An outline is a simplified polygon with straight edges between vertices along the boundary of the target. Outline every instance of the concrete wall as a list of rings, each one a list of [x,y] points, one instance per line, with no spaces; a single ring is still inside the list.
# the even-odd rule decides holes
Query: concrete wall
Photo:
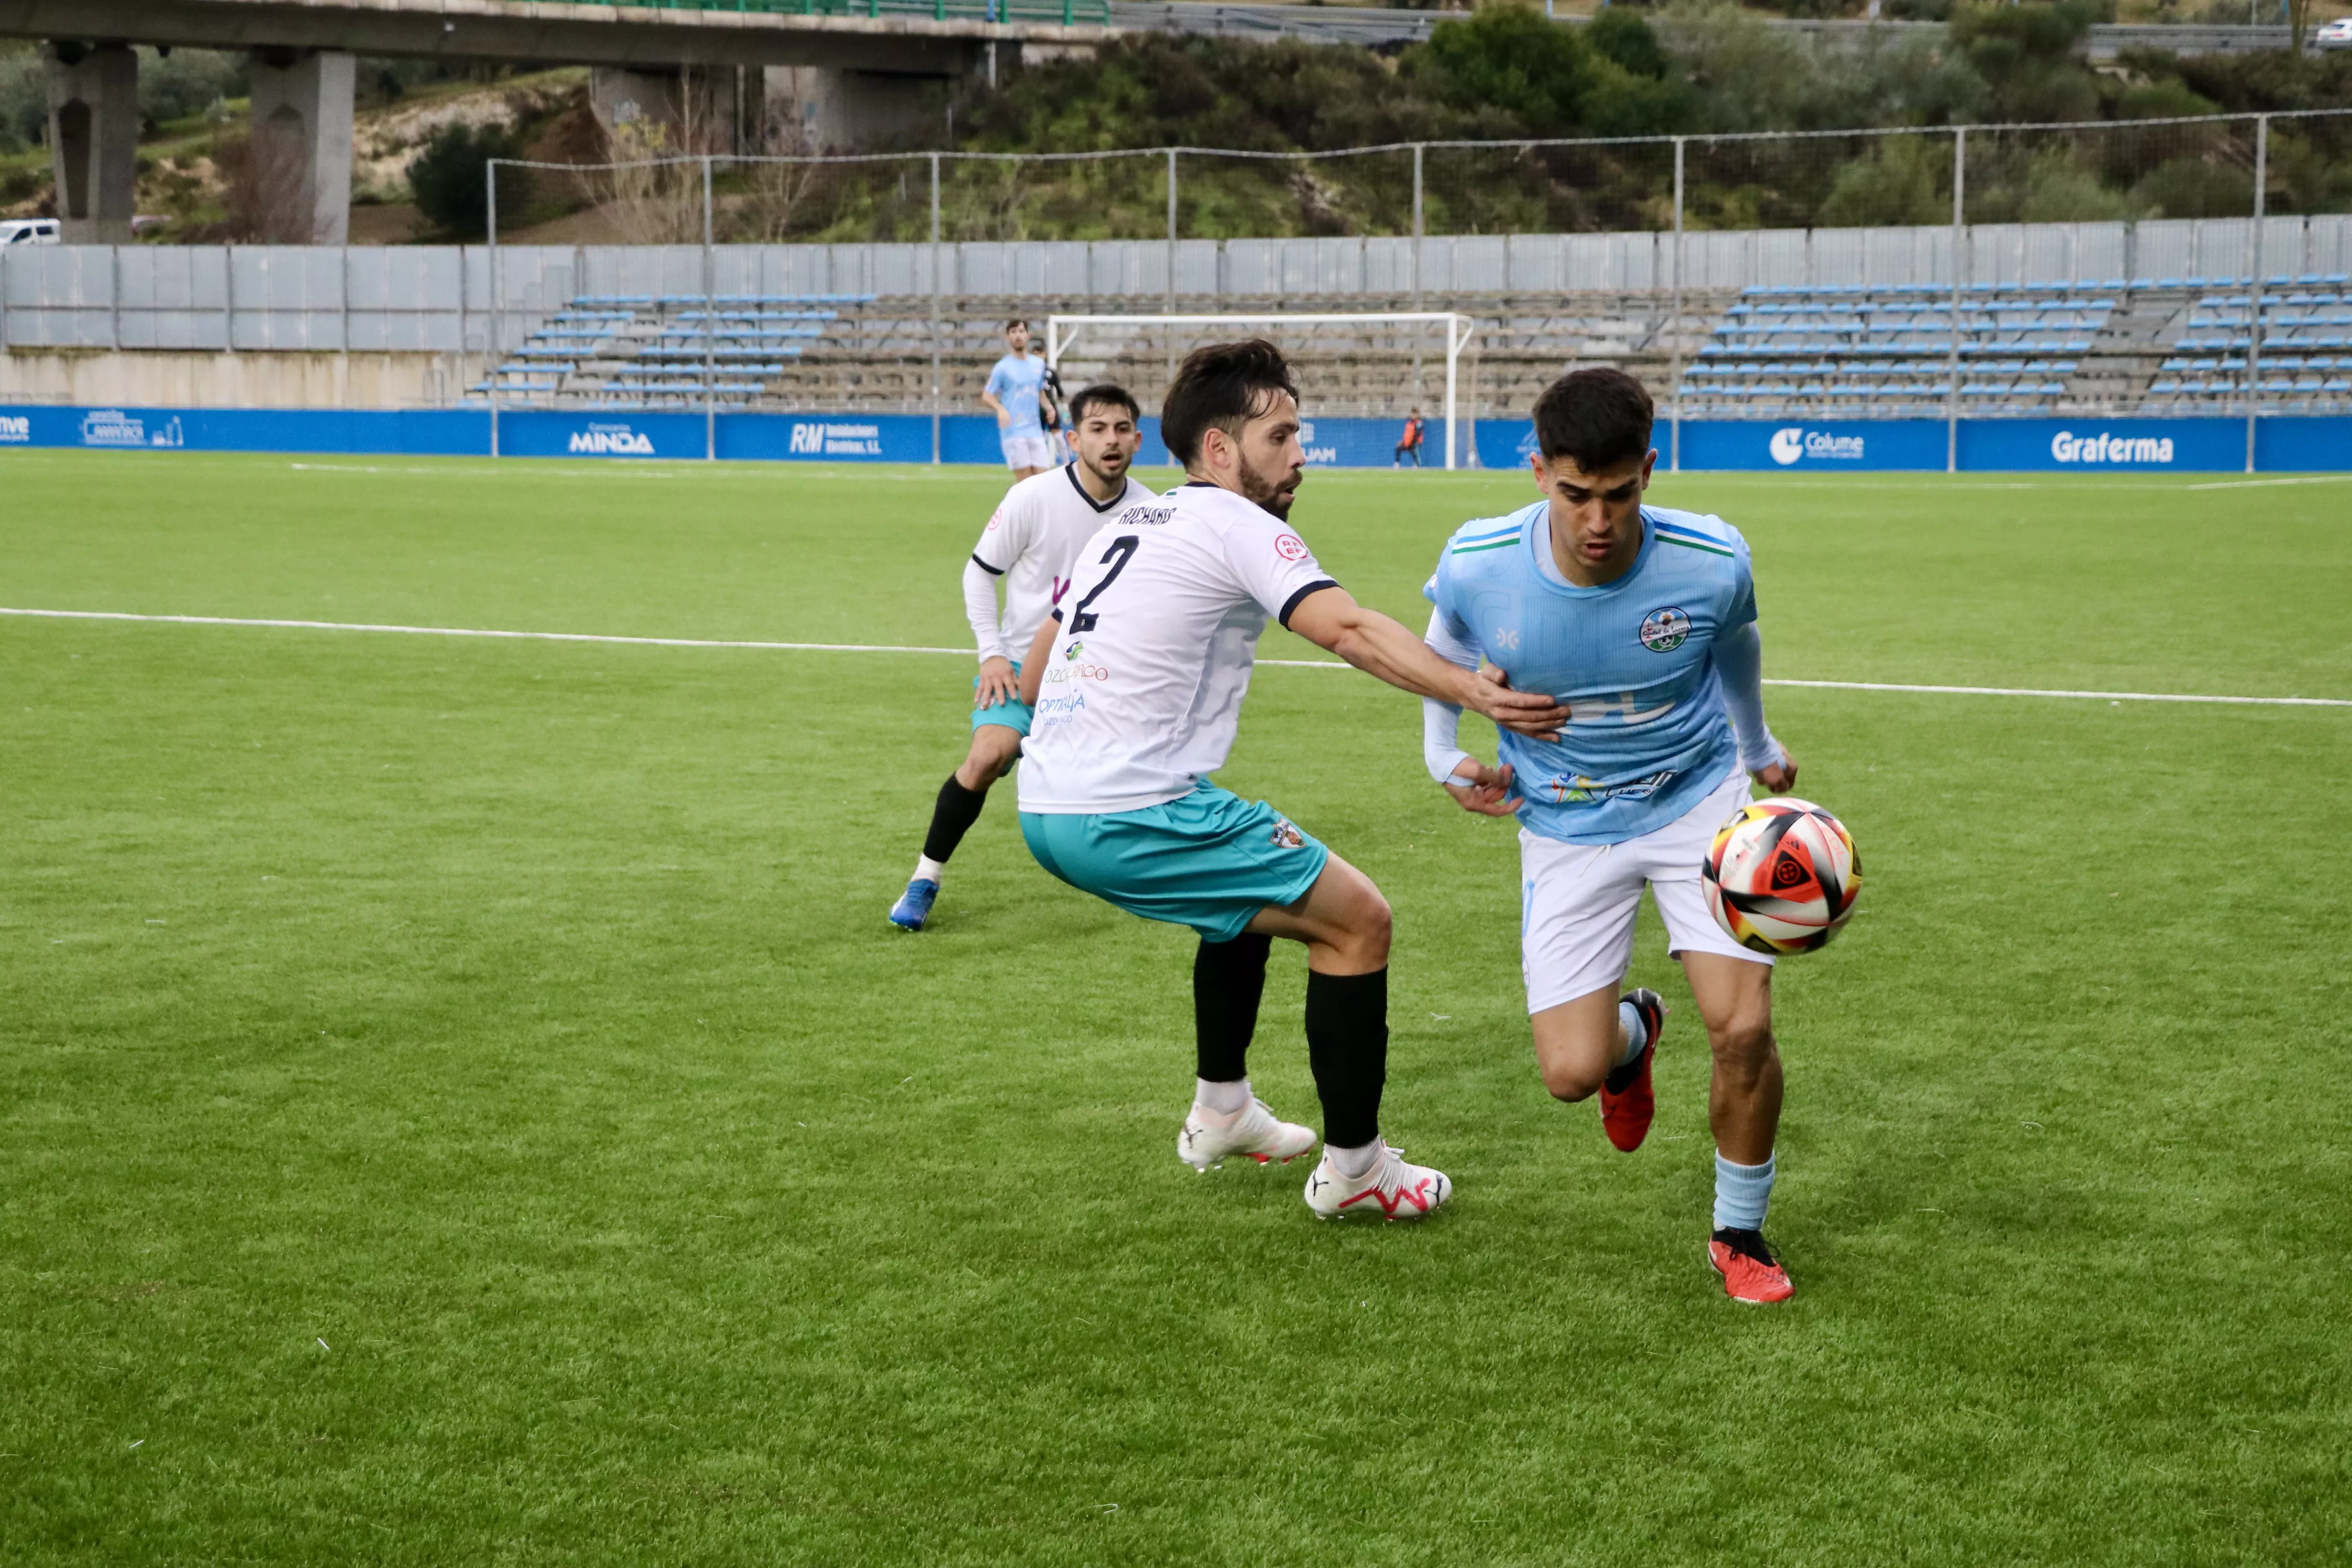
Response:
[[[450,353],[241,353],[70,350],[0,354],[0,403],[215,408],[402,409],[447,406],[485,373],[480,358]]]

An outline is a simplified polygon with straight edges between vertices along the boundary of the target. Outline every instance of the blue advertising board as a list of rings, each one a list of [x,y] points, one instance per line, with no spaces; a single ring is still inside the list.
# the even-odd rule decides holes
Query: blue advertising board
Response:
[[[1944,470],[1948,461],[1948,433],[1945,422],[1927,420],[1849,421],[1685,421],[1680,429],[1680,468],[1684,470],[1800,471],[1831,472]],[[1655,440],[1663,447],[1673,440],[1671,429],[1661,428]]]
[[[299,454],[486,456],[491,449],[491,419],[486,408],[408,411],[0,406],[0,447],[240,451]],[[2227,472],[2245,468],[2245,422],[2242,417],[1963,419],[1958,426],[1958,468],[1970,471]],[[1947,426],[1937,420],[1868,422],[1685,421],[1680,432],[1684,471],[1939,471],[1946,466]],[[718,457],[742,460],[926,463],[932,458],[932,419],[923,415],[721,413],[714,421]],[[499,416],[499,452],[512,457],[702,459],[710,433],[701,413],[579,413],[513,409]],[[2266,416],[2256,424],[2257,469],[2273,472],[2352,471],[2352,417]],[[1301,436],[1312,468],[1386,468],[1392,462],[1400,420],[1332,417],[1306,419]],[[1485,419],[1461,428],[1457,464],[1491,469],[1522,466],[1534,445],[1528,420]],[[941,460],[1002,469],[1003,461],[992,416],[958,413],[939,420]],[[1142,465],[1167,466],[1157,417],[1145,416]],[[1424,467],[1444,466],[1444,425],[1430,424],[1422,454]]]
[[[2245,461],[2244,421],[2210,418],[2152,419],[2139,418],[2022,418],[1961,422],[1958,437],[1958,468],[1978,471],[2225,471],[2243,468]]]
[[[2268,472],[2338,471],[2352,469],[2352,416],[2264,417],[2256,423],[2256,469]]]

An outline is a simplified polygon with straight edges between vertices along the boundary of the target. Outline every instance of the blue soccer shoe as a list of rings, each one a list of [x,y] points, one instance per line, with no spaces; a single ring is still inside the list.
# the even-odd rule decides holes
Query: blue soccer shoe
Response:
[[[940,885],[938,881],[917,877],[909,881],[904,893],[889,910],[888,919],[893,925],[902,930],[915,932],[923,929],[940,894]]]

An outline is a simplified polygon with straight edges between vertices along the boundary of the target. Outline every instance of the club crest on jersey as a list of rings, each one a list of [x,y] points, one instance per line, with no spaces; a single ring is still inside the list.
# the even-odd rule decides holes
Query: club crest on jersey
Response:
[[[1286,532],[1277,536],[1275,544],[1276,552],[1287,562],[1297,563],[1307,558],[1308,551],[1302,539],[1293,533]]]
[[[1302,832],[1286,820],[1278,818],[1270,835],[1271,841],[1276,847],[1283,848],[1302,848],[1306,843]]]
[[[1643,646],[1654,652],[1667,653],[1682,646],[1690,635],[1692,620],[1682,608],[1668,606],[1653,611],[1643,622],[1639,630],[1639,637]]]

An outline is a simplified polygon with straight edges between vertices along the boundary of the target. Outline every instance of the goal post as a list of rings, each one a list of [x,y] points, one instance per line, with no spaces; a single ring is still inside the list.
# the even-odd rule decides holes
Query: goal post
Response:
[[[1454,470],[1465,446],[1458,434],[1461,354],[1473,343],[1476,326],[1472,316],[1452,311],[1213,314],[1080,314],[1048,316],[1046,325],[1046,362],[1055,368],[1081,335],[1092,329],[1149,328],[1212,329],[1255,326],[1443,326],[1444,342],[1444,468]]]

